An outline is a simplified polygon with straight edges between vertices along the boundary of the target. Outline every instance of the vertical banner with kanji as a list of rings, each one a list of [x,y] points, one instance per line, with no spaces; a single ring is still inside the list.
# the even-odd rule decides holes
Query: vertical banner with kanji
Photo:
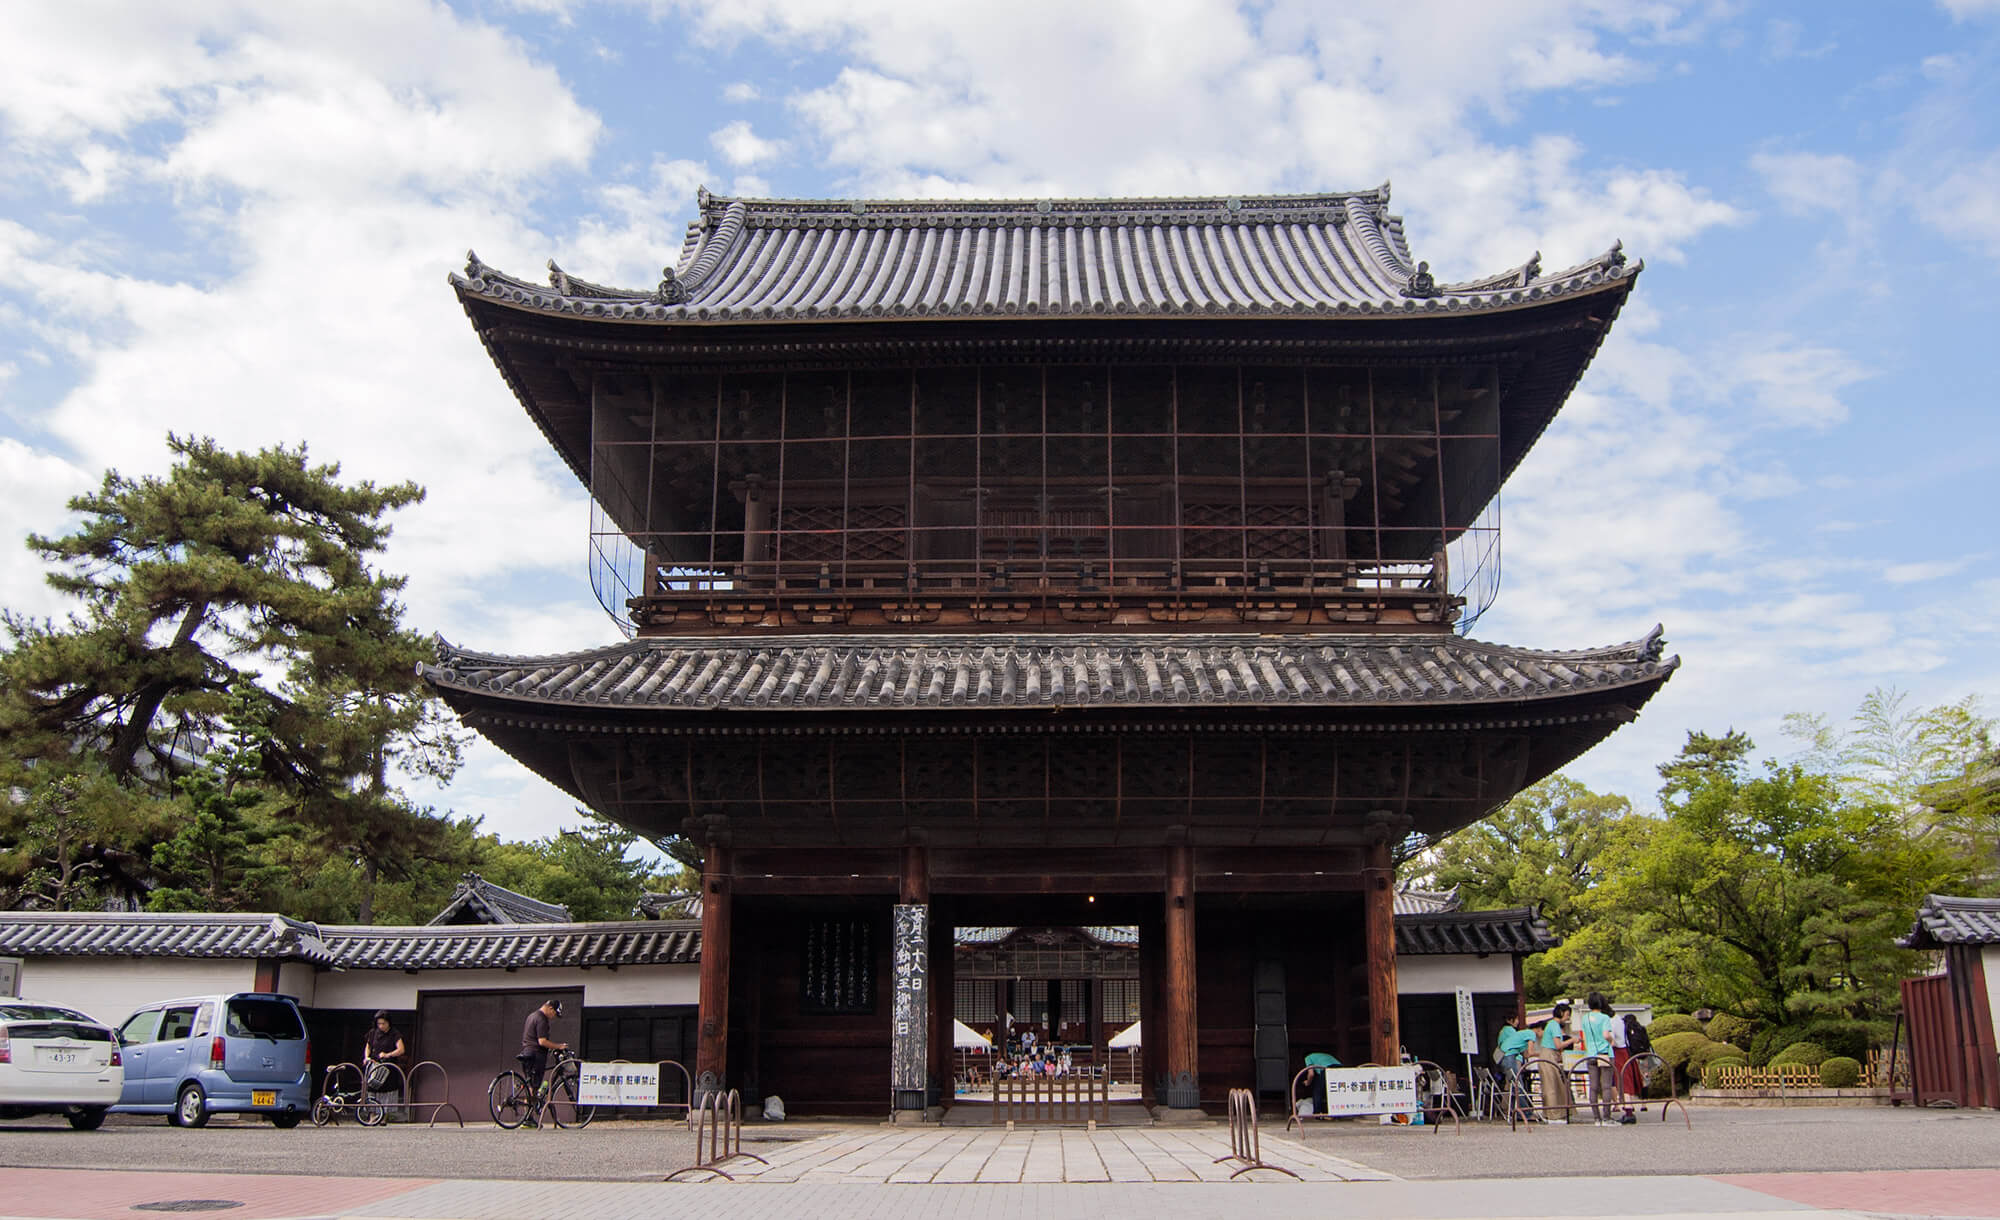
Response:
[[[893,917],[892,1083],[898,1109],[922,1109],[927,1082],[928,984],[928,904],[895,905]]]

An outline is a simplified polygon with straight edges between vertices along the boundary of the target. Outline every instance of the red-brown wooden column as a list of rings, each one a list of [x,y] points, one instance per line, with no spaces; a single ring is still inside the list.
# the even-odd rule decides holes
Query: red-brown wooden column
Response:
[[[1166,1083],[1164,1103],[1168,1110],[1186,1114],[1200,1111],[1196,985],[1194,878],[1192,847],[1182,844],[1166,847],[1165,922],[1165,984],[1162,997]]]
[[[702,946],[699,981],[697,1068],[694,1099],[697,1103],[713,1093],[726,1088],[729,1015],[731,924],[731,891],[728,848],[711,842],[704,852],[702,894]]]
[[[936,1091],[930,1100],[936,1105],[951,1105],[958,1056],[955,1047],[955,991],[954,926],[950,911],[931,903],[928,1065],[930,1080]]]
[[[1392,1066],[1400,1060],[1400,1034],[1398,1022],[1397,977],[1394,931],[1394,889],[1390,847],[1386,841],[1370,844],[1364,871],[1364,935],[1368,967],[1371,1061]]]

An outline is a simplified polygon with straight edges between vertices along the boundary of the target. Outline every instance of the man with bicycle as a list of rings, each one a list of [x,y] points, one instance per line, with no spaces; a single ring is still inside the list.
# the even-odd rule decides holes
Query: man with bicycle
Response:
[[[524,1025],[518,1057],[531,1097],[537,1097],[546,1071],[548,1052],[552,1050],[566,1050],[568,1044],[551,1040],[552,1021],[562,1013],[561,1000],[551,998],[529,1014]],[[535,1115],[530,1114],[526,1119],[527,1125],[536,1125]]]

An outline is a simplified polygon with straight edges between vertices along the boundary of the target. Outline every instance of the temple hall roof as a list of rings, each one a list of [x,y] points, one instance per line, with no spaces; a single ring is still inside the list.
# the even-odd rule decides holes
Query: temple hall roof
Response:
[[[1973,898],[1932,894],[1927,896],[1919,909],[1912,931],[1898,942],[1905,948],[1938,949],[1953,945],[2000,944],[2000,898]]]
[[[710,638],[641,638],[594,650],[536,658],[496,656],[439,644],[437,663],[422,673],[440,691],[535,704],[669,710],[937,710],[955,708],[1381,707],[1513,703],[1658,683],[1679,665],[1678,657],[1665,657],[1659,628],[1641,639],[1606,648],[1563,652],[1504,647],[1449,635],[1272,638],[1259,636],[908,637],[801,637],[755,642]]]
[[[552,263],[546,285],[506,275],[469,254],[466,269],[451,280],[462,296],[544,314],[625,322],[680,324],[1061,316],[1188,317],[1370,317],[1495,312],[1618,286],[1641,270],[1616,247],[1576,267],[1544,274],[1538,253],[1514,268],[1462,283],[1439,283],[1411,253],[1385,184],[1371,191],[1229,198],[973,200],[761,200],[698,194],[699,210],[679,257],[657,286],[619,290],[574,277]]]
[[[429,921],[430,925],[505,924],[547,924],[572,922],[572,916],[567,907],[542,901],[487,881],[476,872],[467,872],[447,904]]]
[[[1530,954],[1558,946],[1561,942],[1535,908],[1525,907],[1478,911],[1455,910],[1395,915],[1394,926],[1398,955],[1471,954]]]

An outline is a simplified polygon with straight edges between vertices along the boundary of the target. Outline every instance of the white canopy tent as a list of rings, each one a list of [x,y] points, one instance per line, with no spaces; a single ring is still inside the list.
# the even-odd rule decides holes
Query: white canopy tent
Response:
[[[969,1049],[977,1051],[991,1051],[991,1043],[988,1038],[960,1021],[954,1020],[954,1047],[960,1049]]]
[[[1142,1046],[1142,1022],[1134,1022],[1133,1024],[1111,1037],[1107,1044],[1110,1049],[1136,1049]]]

